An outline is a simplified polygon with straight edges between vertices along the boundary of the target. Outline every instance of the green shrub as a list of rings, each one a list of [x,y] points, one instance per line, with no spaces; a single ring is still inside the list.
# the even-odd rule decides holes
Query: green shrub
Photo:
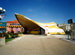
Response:
[[[10,38],[9,35],[10,34],[4,33],[0,33],[0,37],[4,37],[7,38],[5,39]]]
[[[0,37],[4,37],[3,33],[0,33]]]
[[[19,37],[18,34],[19,33],[9,33],[9,35],[13,38]]]
[[[4,33],[3,34],[6,39],[10,38],[9,35],[10,34]]]

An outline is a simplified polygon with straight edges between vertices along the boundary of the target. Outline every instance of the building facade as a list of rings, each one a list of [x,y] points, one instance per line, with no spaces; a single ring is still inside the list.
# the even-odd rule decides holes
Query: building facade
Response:
[[[7,33],[14,33],[23,32],[24,29],[23,28],[19,23],[17,20],[13,20],[15,21],[7,21],[7,25],[6,30]]]
[[[58,27],[62,28],[64,31],[67,31],[71,30],[71,25],[69,24],[58,24]]]
[[[6,32],[6,22],[0,22],[0,33]]]

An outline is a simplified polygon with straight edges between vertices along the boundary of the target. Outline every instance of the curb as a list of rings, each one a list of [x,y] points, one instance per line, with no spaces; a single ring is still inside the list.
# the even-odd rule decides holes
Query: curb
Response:
[[[61,39],[71,43],[75,44],[75,40],[69,40],[61,38]]]

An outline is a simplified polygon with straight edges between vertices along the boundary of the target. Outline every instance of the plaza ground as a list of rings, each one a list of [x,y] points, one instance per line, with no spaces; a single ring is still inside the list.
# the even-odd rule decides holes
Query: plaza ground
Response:
[[[55,36],[50,36],[36,35],[25,35],[22,37],[16,38],[16,39],[5,44],[7,45],[0,47],[0,55],[75,55],[75,44],[74,44],[70,42],[65,41],[59,38],[53,37]]]

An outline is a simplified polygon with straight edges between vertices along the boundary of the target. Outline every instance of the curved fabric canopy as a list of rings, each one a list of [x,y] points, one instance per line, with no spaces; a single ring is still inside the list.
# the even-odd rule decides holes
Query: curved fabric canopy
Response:
[[[40,27],[36,22],[24,16],[19,14],[15,14],[16,17],[19,22],[23,27],[27,27],[29,31],[34,29]]]
[[[62,30],[64,29],[59,28],[56,23],[53,22],[49,23],[39,23],[32,20],[24,16],[19,14],[15,14],[16,18],[23,27],[27,27],[29,31],[30,31],[36,28],[40,27],[44,29],[46,33],[47,35],[47,33],[52,34],[56,34],[61,33],[59,34],[64,34],[66,33]]]

